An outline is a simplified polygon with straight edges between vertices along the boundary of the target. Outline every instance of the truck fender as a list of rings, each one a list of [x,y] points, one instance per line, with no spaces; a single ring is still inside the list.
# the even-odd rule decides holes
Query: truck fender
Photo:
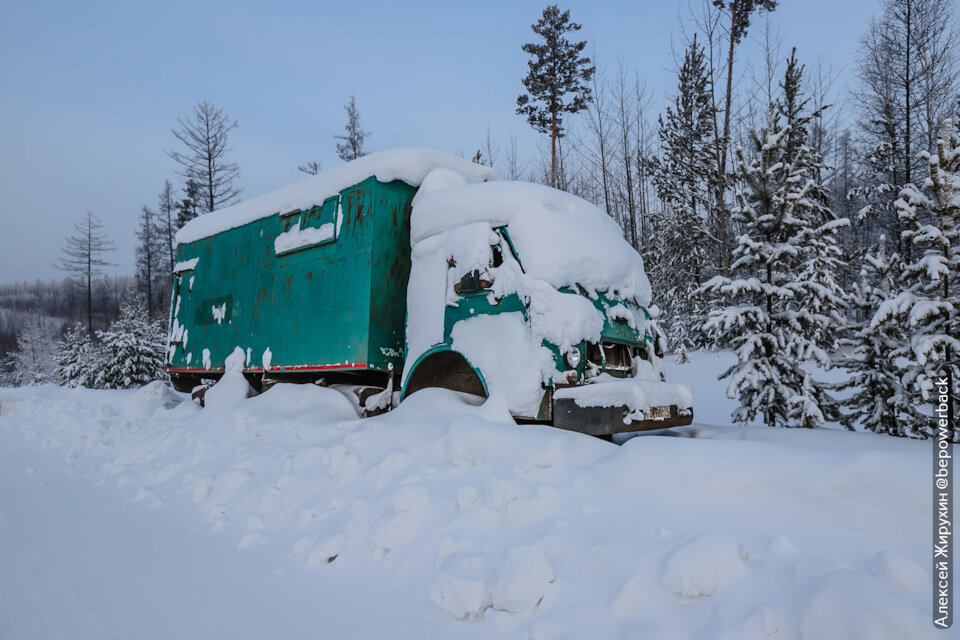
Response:
[[[416,391],[430,387],[440,387],[484,397],[488,397],[488,388],[482,373],[461,353],[455,350],[448,344],[439,344],[427,350],[417,358],[404,381],[401,392],[401,401]]]

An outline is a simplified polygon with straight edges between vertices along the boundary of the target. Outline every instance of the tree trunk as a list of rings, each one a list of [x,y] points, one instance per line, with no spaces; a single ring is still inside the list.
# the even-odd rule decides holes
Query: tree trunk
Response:
[[[557,134],[557,119],[556,112],[552,110],[551,115],[551,186],[555,188],[557,187],[557,182],[556,178],[557,170],[556,152]]]
[[[718,227],[717,231],[720,242],[722,273],[729,276],[730,259],[727,226],[727,210],[725,204],[725,187],[726,163],[729,146],[730,124],[730,116],[732,101],[732,80],[735,46],[737,37],[736,20],[735,12],[731,8],[731,23],[729,37],[724,118],[724,124],[717,180],[717,201]]]
[[[88,246],[87,247],[87,308],[88,326],[88,332],[93,337],[92,318],[92,230],[92,221],[88,218],[87,222],[88,226],[87,239]]]

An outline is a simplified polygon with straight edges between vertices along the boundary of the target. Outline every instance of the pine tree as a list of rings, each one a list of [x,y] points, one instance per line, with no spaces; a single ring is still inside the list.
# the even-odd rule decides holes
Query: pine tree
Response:
[[[673,104],[659,120],[662,155],[655,163],[654,181],[660,198],[674,215],[664,219],[665,233],[658,247],[664,279],[660,284],[660,299],[665,301],[665,312],[671,326],[670,337],[674,350],[704,346],[701,328],[705,318],[705,303],[697,291],[707,278],[709,235],[706,224],[712,191],[712,157],[715,140],[714,120],[715,116],[703,51],[694,35],[678,75],[678,93]]]
[[[116,266],[105,259],[105,254],[116,249],[109,239],[99,218],[92,211],[87,211],[74,226],[74,234],[67,238],[61,250],[60,261],[57,267],[66,272],[76,281],[85,287],[88,331],[93,334],[92,318],[93,314],[93,280],[102,274],[102,268],[106,266]]]
[[[888,255],[885,237],[881,235],[879,241],[864,258],[860,281],[854,285],[851,299],[856,315],[850,325],[850,337],[843,340],[843,344],[852,350],[838,364],[848,371],[849,378],[837,386],[838,390],[852,390],[853,394],[842,402],[849,411],[841,419],[850,429],[859,424],[871,431],[901,436],[906,435],[899,408],[906,401],[898,367],[890,354],[904,344],[906,337],[900,323],[884,323],[882,327],[872,327],[870,322],[881,305],[893,295],[899,278],[898,273],[902,267],[898,253]]]
[[[178,230],[188,222],[198,216],[200,212],[198,200],[200,196],[200,187],[199,183],[193,180],[187,180],[186,184],[183,191],[185,197],[176,204],[177,212],[176,226]]]
[[[39,306],[35,306],[27,316],[23,325],[17,336],[17,350],[12,354],[14,375],[18,384],[22,386],[28,386],[41,384],[52,381],[54,369],[54,349],[55,341],[51,319],[44,314]]]
[[[558,147],[560,139],[565,135],[563,124],[564,114],[575,114],[585,109],[592,94],[589,83],[595,72],[590,58],[582,55],[587,41],[571,42],[564,36],[581,29],[581,25],[570,21],[570,11],[561,12],[555,4],[545,7],[541,19],[531,27],[534,33],[542,38],[542,42],[524,44],[521,50],[533,57],[528,62],[528,73],[522,81],[527,92],[517,97],[517,114],[526,116],[530,125],[538,132],[549,134],[551,147],[550,185],[558,188]]]
[[[181,166],[181,175],[186,179],[195,181],[199,188],[199,198],[194,200],[201,212],[210,212],[235,202],[241,190],[236,183],[239,178],[239,166],[234,162],[227,161],[229,132],[238,126],[237,122],[229,118],[222,109],[206,101],[195,104],[191,119],[178,118],[179,128],[172,130],[173,136],[186,147],[185,152],[171,151],[167,154]]]
[[[99,354],[97,346],[92,340],[89,334],[80,323],[69,330],[59,343],[56,355],[56,362],[55,377],[58,384],[68,387],[93,387],[96,380],[96,373],[99,367]]]
[[[102,359],[97,375],[96,386],[102,388],[134,388],[164,377],[163,369],[166,334],[159,325],[149,320],[142,302],[137,299],[131,299],[122,304],[119,318],[111,324],[108,330],[96,332],[101,344]]]
[[[902,343],[888,355],[892,360],[906,362],[900,378],[906,393],[898,407],[906,434],[929,438],[935,428],[934,421],[924,410],[939,377],[946,376],[952,386],[952,397],[957,403],[960,372],[957,356],[960,352],[960,241],[960,140],[951,121],[946,120],[935,152],[921,154],[927,164],[929,175],[920,188],[908,183],[896,203],[899,216],[905,225],[904,240],[923,253],[918,259],[905,265],[901,274],[902,292],[881,304],[871,322],[871,329],[882,330],[892,324],[903,326],[910,336],[909,343]],[[954,429],[952,440],[957,442],[960,431]],[[960,407],[954,407],[954,415],[960,414]]]
[[[360,115],[356,103],[355,96],[351,95],[349,102],[344,105],[348,120],[344,127],[346,133],[342,135],[334,135],[335,138],[344,141],[336,144],[338,156],[342,161],[351,161],[368,154],[364,149],[364,142],[371,133],[362,129],[360,122]],[[319,170],[319,163],[317,169]]]

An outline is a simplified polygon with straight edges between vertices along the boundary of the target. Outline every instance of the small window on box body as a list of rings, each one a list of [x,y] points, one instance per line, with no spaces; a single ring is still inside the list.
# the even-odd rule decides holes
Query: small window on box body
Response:
[[[336,241],[336,218],[339,201],[339,196],[332,196],[319,205],[314,206],[307,209],[290,211],[281,215],[282,227],[283,231],[276,237],[274,245],[276,254],[281,255],[302,249],[314,247],[330,243]]]

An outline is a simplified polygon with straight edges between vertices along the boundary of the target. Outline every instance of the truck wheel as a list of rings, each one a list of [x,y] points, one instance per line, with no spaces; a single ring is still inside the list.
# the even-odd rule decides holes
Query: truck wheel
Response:
[[[478,371],[459,353],[448,348],[429,352],[421,357],[415,365],[404,386],[402,398],[405,398],[419,390],[431,387],[445,388],[482,397],[487,397],[487,389]]]

